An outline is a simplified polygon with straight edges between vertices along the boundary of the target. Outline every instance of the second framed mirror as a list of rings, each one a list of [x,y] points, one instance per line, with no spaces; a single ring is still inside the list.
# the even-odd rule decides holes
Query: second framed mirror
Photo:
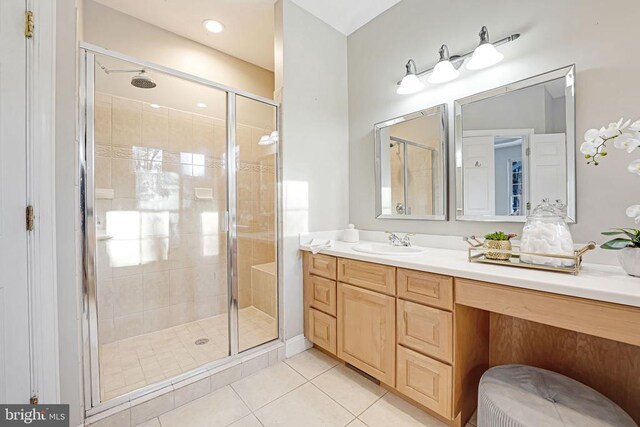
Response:
[[[567,207],[567,222],[576,222],[575,182],[575,71],[573,66],[569,66],[455,101],[456,220],[516,222],[523,222],[528,214],[545,198]]]

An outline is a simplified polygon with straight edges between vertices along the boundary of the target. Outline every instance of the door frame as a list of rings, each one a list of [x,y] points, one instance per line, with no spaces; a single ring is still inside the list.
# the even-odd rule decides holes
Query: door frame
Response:
[[[33,36],[27,39],[26,66],[27,78],[27,125],[27,204],[34,206],[34,231],[28,231],[28,283],[29,293],[31,392],[40,402],[59,403],[60,399],[57,292],[55,212],[55,121],[56,47],[55,27],[56,23],[55,2],[44,2],[36,0],[25,0],[25,8],[33,12],[35,23]]]

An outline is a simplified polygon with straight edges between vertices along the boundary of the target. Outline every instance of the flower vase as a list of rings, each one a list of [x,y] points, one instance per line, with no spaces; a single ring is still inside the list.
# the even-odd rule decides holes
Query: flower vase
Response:
[[[628,247],[618,251],[618,259],[620,264],[624,270],[628,275],[636,277],[640,277],[640,248],[634,247]]]
[[[485,249],[495,249],[500,250],[511,251],[512,247],[510,240],[485,240],[483,245]],[[487,259],[496,260],[508,260],[511,256],[511,252],[497,252],[486,250],[485,255]]]

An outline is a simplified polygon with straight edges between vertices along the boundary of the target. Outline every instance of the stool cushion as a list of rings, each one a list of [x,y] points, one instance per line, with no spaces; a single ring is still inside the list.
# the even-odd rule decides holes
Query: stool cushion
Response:
[[[554,372],[525,365],[504,365],[492,368],[485,372],[480,381],[478,400],[478,427],[553,427],[557,426],[590,427],[612,426],[619,427],[638,427],[629,415],[613,402],[593,389],[579,382]]]

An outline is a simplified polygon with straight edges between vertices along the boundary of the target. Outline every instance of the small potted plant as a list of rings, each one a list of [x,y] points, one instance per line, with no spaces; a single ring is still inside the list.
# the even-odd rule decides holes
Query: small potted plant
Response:
[[[516,234],[507,234],[501,231],[496,232],[485,235],[485,239],[483,245],[484,249],[497,249],[505,252],[490,251],[488,250],[484,253],[487,259],[498,260],[508,260],[511,256],[511,252],[512,247],[510,239],[516,236]]]
[[[605,232],[601,233],[606,236],[620,236],[606,242],[601,245],[602,249],[618,250],[618,259],[620,264],[627,274],[640,278],[640,229],[632,228],[618,228]],[[640,205],[632,205],[627,210],[627,216],[634,218],[637,224],[640,224]]]

